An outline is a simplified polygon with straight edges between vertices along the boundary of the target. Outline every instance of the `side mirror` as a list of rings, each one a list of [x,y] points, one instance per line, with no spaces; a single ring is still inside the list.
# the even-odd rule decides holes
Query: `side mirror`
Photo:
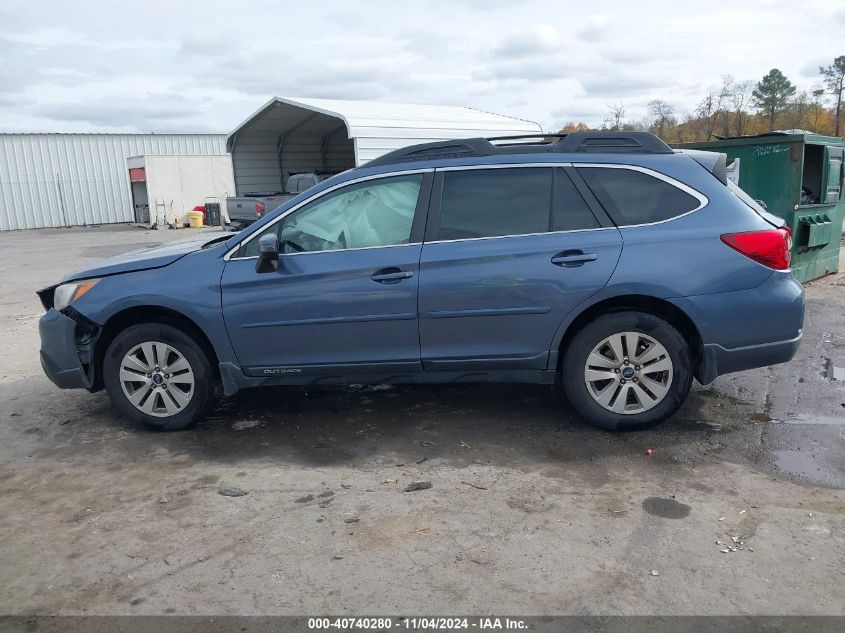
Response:
[[[278,268],[279,253],[278,246],[278,236],[274,233],[270,233],[264,235],[259,238],[259,254],[255,269],[257,273],[275,272]]]

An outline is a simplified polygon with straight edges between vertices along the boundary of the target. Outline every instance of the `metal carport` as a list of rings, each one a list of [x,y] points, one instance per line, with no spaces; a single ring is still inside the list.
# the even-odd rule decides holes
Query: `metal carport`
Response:
[[[228,137],[227,146],[232,155],[236,188],[239,195],[261,191],[283,191],[289,174],[322,170],[337,172],[361,165],[392,150],[418,143],[457,138],[533,134],[543,132],[537,123],[464,107],[389,103],[383,102],[275,97],[235,129]]]

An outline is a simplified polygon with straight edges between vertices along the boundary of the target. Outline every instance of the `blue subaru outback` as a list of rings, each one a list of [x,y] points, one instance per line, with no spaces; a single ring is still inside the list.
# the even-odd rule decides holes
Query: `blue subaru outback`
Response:
[[[681,406],[695,377],[703,385],[726,373],[788,361],[796,352],[802,333],[805,293],[790,271],[790,233],[781,219],[769,214],[726,178],[725,154],[673,150],[648,133],[577,133],[559,137],[455,140],[407,147],[327,180],[284,204],[241,233],[180,243],[119,257],[71,275],[38,293],[47,311],[40,322],[42,368],[59,388],[106,389],[120,413],[151,429],[180,430],[201,418],[221,395],[257,386],[342,383],[520,382],[562,385],[571,406],[588,422],[610,430],[644,429],[664,421]]]

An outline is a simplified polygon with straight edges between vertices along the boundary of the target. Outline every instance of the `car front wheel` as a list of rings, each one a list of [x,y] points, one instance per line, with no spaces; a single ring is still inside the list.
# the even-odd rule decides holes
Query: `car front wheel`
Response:
[[[216,392],[216,377],[207,355],[193,337],[170,325],[154,323],[147,323],[129,327],[115,337],[107,349],[103,365],[103,375],[105,386],[116,408],[126,417],[152,430],[180,430],[188,427],[200,419],[214,404]]]
[[[604,429],[621,431],[647,429],[661,423],[677,411],[687,397],[692,382],[691,357],[688,344],[679,331],[664,319],[648,313],[633,311],[625,311],[606,314],[597,318],[575,334],[566,351],[562,365],[562,381],[570,403],[587,421]]]

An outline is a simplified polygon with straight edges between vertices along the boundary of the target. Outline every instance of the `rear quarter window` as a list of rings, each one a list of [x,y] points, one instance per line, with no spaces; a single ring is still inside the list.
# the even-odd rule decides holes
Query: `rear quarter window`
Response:
[[[687,213],[699,207],[700,203],[698,199],[670,183],[649,174],[629,168],[578,167],[578,171],[613,221],[619,226],[626,226],[651,223],[670,219]]]

